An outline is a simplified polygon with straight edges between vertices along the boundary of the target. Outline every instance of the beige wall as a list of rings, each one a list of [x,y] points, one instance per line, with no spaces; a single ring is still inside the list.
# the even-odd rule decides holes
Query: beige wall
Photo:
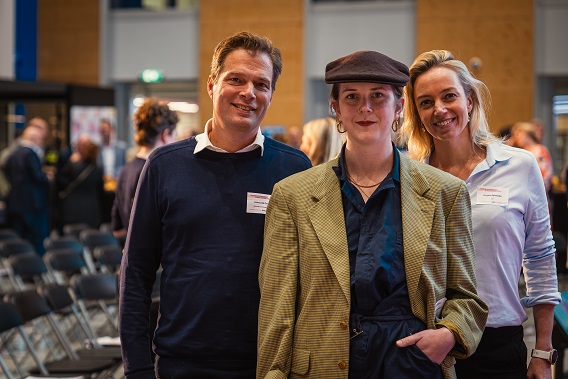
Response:
[[[471,58],[476,57],[481,58],[482,66],[478,71],[472,71],[489,86],[492,97],[492,110],[490,114],[490,125],[494,131],[520,120],[530,120],[533,116],[534,59],[533,46],[533,0],[470,0],[466,1],[446,0],[417,0],[416,54],[433,49],[445,49],[452,50],[460,60],[469,65]]]
[[[76,84],[99,85],[99,1],[38,0],[38,55],[37,60],[38,80],[62,82]]]
[[[219,0],[200,2],[199,81],[199,101],[202,125],[212,115],[212,104],[207,92],[206,85],[209,73],[213,50],[219,41],[229,35],[242,30],[249,31],[270,37],[276,47],[281,50],[283,61],[283,71],[277,83],[271,106],[264,120],[263,125],[301,125],[303,120],[303,79],[304,75],[303,62],[303,0]]]

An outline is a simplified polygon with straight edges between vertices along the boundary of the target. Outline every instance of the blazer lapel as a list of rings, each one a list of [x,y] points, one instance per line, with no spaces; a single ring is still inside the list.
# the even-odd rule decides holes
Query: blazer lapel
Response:
[[[337,165],[339,160],[335,159],[326,164],[321,176],[314,185],[313,197],[315,198],[315,203],[308,211],[308,216],[311,221],[317,236],[327,257],[347,300],[350,301],[350,274],[348,248],[342,202],[338,179],[332,167]]]
[[[413,161],[401,154],[400,156],[401,174],[401,193],[402,215],[404,253],[407,282],[410,299],[415,299],[428,241],[430,237],[435,207],[435,203],[423,196],[430,188],[429,183]]]

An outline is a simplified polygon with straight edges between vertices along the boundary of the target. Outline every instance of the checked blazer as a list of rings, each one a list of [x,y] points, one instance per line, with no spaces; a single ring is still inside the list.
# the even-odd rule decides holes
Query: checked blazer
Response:
[[[345,223],[339,181],[332,167],[338,165],[338,158],[287,178],[275,185],[266,214],[264,247],[259,276],[260,294],[257,378],[306,378],[347,379],[349,364],[350,271]],[[405,271],[412,311],[430,329],[446,327],[452,332],[457,344],[442,363],[444,378],[455,378],[454,357],[465,358],[474,352],[480,340],[487,316],[487,305],[476,295],[470,201],[467,189],[461,180],[422,163],[414,161],[401,154],[400,161],[402,218]],[[436,305],[446,299],[439,318],[435,317]]]

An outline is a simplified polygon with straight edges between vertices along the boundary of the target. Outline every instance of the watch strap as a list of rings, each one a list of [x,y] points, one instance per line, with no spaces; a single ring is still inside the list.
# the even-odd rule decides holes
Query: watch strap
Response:
[[[538,358],[540,358],[546,360],[552,364],[554,364],[556,360],[556,350],[553,349],[549,351],[538,350],[536,349],[532,349],[531,353],[531,357]]]

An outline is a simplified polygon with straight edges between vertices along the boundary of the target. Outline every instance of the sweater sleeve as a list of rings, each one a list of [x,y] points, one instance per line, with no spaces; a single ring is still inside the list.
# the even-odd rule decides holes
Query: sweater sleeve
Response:
[[[161,256],[161,244],[160,209],[158,199],[158,182],[153,172],[150,159],[141,173],[140,185],[133,206],[133,215],[127,238],[120,276],[119,330],[120,334],[125,376],[129,378],[155,378],[154,367],[151,357],[151,336],[149,315],[151,302],[151,294]]]

